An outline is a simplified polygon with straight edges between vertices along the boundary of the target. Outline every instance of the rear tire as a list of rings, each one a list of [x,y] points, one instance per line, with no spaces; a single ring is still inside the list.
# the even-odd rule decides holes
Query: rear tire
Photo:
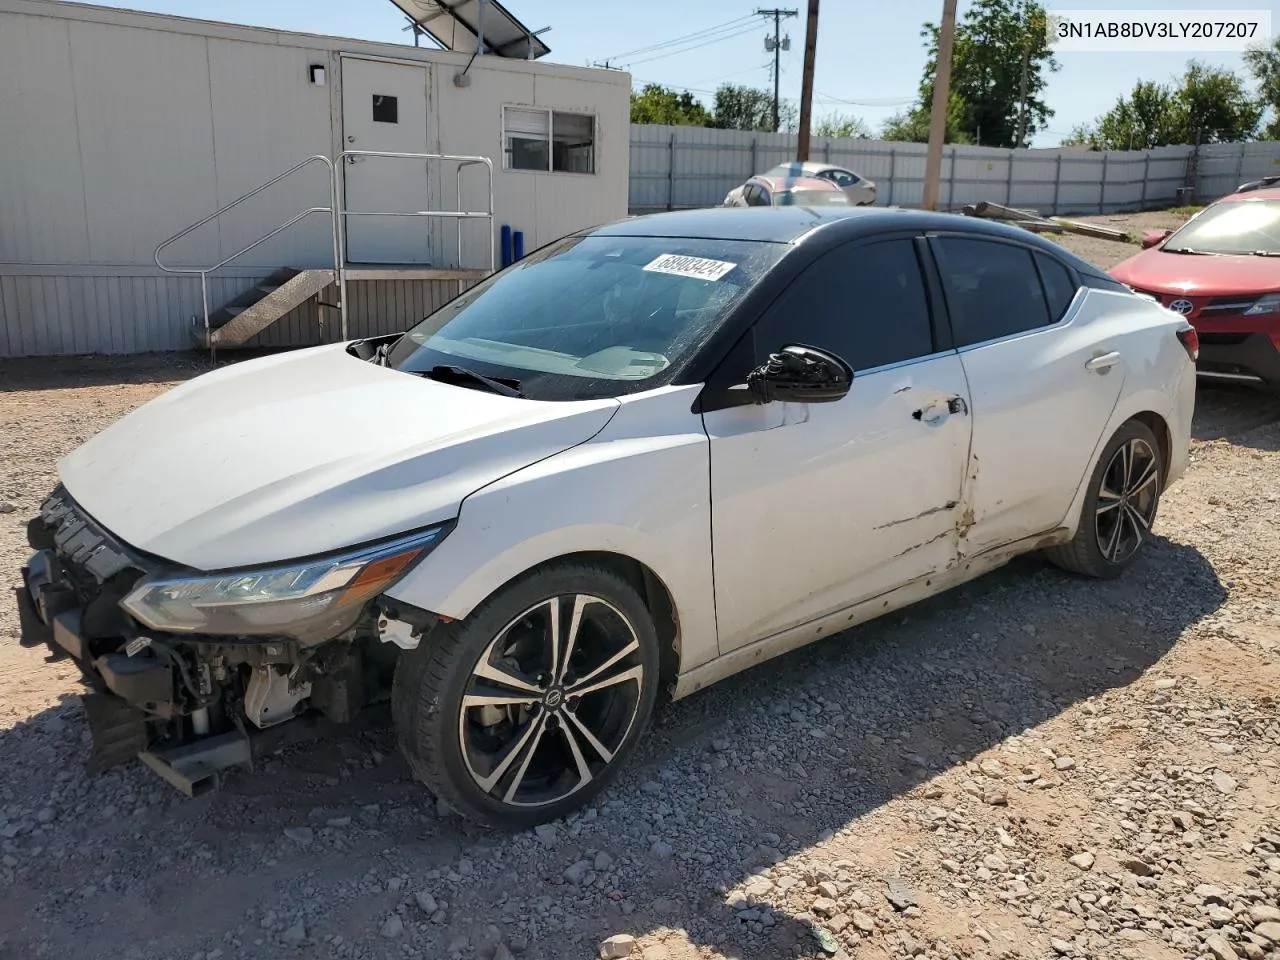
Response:
[[[1121,426],[1104,448],[1088,484],[1076,534],[1070,542],[1045,549],[1045,556],[1054,564],[1068,571],[1099,579],[1116,578],[1136,561],[1150,538],[1164,481],[1164,465],[1159,443],[1153,432],[1141,421],[1131,420]]]
[[[499,590],[464,620],[437,627],[398,660],[392,695],[393,713],[402,748],[416,776],[450,807],[467,818],[501,828],[522,829],[557,818],[587,802],[617,774],[650,717],[658,688],[659,666],[657,633],[645,604],[633,586],[612,570],[590,563],[568,562],[543,568]]]

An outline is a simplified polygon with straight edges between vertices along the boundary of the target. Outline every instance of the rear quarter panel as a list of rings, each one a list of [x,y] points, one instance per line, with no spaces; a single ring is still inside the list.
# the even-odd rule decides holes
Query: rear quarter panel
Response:
[[[1092,322],[1106,324],[1118,331],[1119,348],[1125,358],[1126,378],[1120,397],[1091,457],[1089,470],[1082,477],[1066,523],[1073,532],[1078,524],[1083,501],[1093,468],[1106,444],[1122,424],[1140,414],[1155,413],[1163,419],[1168,429],[1169,461],[1165,486],[1184,475],[1188,463],[1192,416],[1194,412],[1196,379],[1194,365],[1175,333],[1185,324],[1184,318],[1148,300],[1125,293],[1091,289],[1087,296],[1101,300],[1098,318]]]

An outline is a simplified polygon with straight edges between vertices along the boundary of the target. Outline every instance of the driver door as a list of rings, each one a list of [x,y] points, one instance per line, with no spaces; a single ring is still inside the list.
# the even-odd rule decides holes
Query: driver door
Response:
[[[839,247],[823,255],[792,282],[729,356],[707,388],[703,419],[710,441],[714,587],[721,653],[805,624],[943,569],[956,557],[958,504],[969,451],[970,425],[967,384],[957,353],[935,335],[916,239],[900,236]],[[742,383],[748,371],[791,342],[838,354],[856,371],[848,394],[836,402],[724,405],[715,384]]]

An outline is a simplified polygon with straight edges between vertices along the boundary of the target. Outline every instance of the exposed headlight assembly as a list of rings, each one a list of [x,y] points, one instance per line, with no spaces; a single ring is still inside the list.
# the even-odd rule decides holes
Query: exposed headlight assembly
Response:
[[[231,636],[260,635],[289,636],[307,642],[327,639],[351,625],[363,602],[385,590],[442,540],[454,524],[448,523],[385,543],[291,564],[186,577],[145,577],[120,603],[129,614],[147,626],[160,631]]]

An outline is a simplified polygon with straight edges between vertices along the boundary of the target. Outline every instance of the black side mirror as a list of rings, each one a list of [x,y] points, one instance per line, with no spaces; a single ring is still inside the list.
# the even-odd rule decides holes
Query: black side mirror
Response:
[[[785,346],[779,352],[771,354],[768,360],[748,374],[746,382],[754,402],[761,404],[777,401],[804,403],[835,402],[846,396],[851,386],[853,371],[849,364],[833,353],[812,347],[794,344]]]

